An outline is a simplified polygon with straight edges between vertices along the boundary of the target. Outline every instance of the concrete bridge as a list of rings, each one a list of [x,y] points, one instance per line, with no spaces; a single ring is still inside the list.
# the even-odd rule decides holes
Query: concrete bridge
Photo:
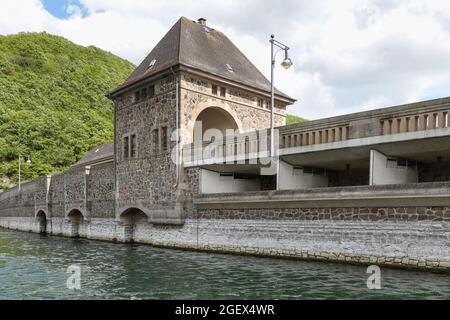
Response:
[[[269,149],[270,138],[268,129],[229,136],[211,142],[195,143],[184,146],[183,155],[184,167],[188,168],[201,167],[200,193],[214,193],[252,191],[270,189],[283,190],[328,187],[400,184],[445,181],[450,181],[450,125],[449,121],[450,107],[450,98],[439,99],[318,120],[276,128],[276,144],[274,157],[270,158]]]

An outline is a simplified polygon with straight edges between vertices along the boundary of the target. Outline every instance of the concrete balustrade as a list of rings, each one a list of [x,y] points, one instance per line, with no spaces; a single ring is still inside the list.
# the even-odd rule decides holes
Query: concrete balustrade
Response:
[[[370,137],[383,136],[439,129],[449,128],[450,98],[440,99],[405,105],[363,112],[291,125],[275,128],[279,136],[274,139],[281,149],[286,149],[312,146],[316,145],[337,143],[345,141]],[[256,132],[242,133],[232,137],[225,137],[225,142],[209,143],[201,145],[189,144],[184,146],[184,163],[189,163],[216,158],[219,164],[224,159],[232,160],[243,159],[248,159],[254,156],[261,157],[267,156],[267,152],[270,148],[270,137],[266,130]],[[201,149],[207,147],[215,151],[202,154]]]

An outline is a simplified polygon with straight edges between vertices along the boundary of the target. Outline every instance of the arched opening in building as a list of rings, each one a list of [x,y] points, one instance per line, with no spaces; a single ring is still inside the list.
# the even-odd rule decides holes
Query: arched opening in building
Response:
[[[37,222],[38,220],[39,228],[39,233],[44,234],[47,232],[47,219],[46,215],[44,211],[39,211],[36,216]]]
[[[70,222],[71,226],[71,233],[72,237],[79,237],[80,235],[80,226],[82,225],[84,218],[81,212],[80,211],[75,209],[76,210],[72,210],[68,215],[68,218]]]
[[[210,129],[215,129],[219,131],[225,137],[227,129],[238,130],[238,126],[232,115],[225,110],[221,108],[217,107],[209,107],[200,112],[195,121],[193,132],[193,137],[194,141],[200,141],[204,140],[205,132]]]
[[[129,208],[120,215],[120,219],[124,226],[124,242],[131,243],[135,241],[135,235],[138,225],[143,224],[147,222],[147,215],[141,210],[137,208]]]

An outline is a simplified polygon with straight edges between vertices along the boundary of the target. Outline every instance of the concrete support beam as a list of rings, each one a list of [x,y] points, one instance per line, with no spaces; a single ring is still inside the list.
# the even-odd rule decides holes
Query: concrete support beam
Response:
[[[370,185],[404,184],[413,183],[418,183],[418,171],[417,164],[408,161],[404,162],[399,161],[397,158],[388,157],[377,150],[370,150]]]
[[[323,173],[308,173],[302,168],[297,168],[281,160],[279,162],[277,178],[277,190],[284,190],[303,189],[323,187],[328,187],[328,176]]]

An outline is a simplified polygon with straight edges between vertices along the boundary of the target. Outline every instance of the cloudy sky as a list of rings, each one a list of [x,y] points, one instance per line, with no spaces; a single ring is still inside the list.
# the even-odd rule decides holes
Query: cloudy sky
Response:
[[[279,66],[276,71],[276,86],[299,101],[287,111],[297,115],[312,119],[435,98],[450,96],[450,0],[283,0],[273,1],[251,0],[191,1],[177,0],[0,0],[0,34],[11,34],[23,31],[44,31],[63,36],[81,45],[93,45],[112,52],[137,64],[156,44],[181,15],[194,19],[206,17],[209,25],[226,33],[229,37],[265,75],[270,76],[270,49],[268,40],[271,34],[291,47],[290,53],[295,66],[287,72]]]

